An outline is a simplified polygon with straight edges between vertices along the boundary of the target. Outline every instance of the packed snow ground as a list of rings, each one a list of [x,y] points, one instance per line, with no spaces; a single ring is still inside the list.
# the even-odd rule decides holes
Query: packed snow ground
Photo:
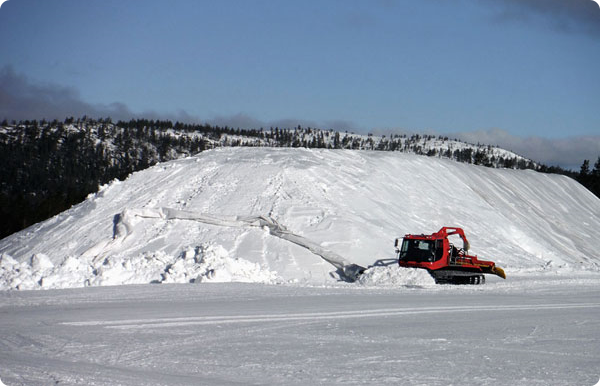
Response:
[[[600,376],[600,288],[597,275],[580,274],[576,276],[514,276],[508,286],[501,278],[482,286],[366,287],[349,284],[333,287],[319,287],[233,283],[140,285],[37,291],[5,291],[0,298],[0,379],[9,386],[54,385],[139,386],[162,385],[396,385],[585,386],[596,385]]]

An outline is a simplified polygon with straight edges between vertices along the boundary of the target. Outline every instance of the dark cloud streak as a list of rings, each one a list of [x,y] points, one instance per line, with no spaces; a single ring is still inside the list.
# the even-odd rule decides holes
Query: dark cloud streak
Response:
[[[8,66],[0,69],[0,118],[15,120],[38,119],[61,119],[70,116],[112,117],[118,119],[124,118],[132,115],[130,110],[122,103],[114,103],[107,105],[94,105],[84,102],[77,91],[73,88],[50,84],[30,82],[24,75],[17,74],[12,67]]]
[[[218,115],[207,119],[192,115],[183,110],[172,113],[167,113],[152,111],[145,111],[141,113],[133,112],[125,103],[117,102],[106,105],[102,104],[91,104],[83,101],[79,93],[76,89],[49,83],[33,82],[23,75],[16,73],[10,65],[0,69],[0,119],[14,120],[55,119],[61,120],[67,117],[81,117],[85,115],[94,118],[103,118],[110,117],[114,120],[128,120],[136,118],[142,118],[158,120],[167,120],[189,123],[206,123],[214,125],[245,129],[254,129],[275,127],[284,128],[293,128],[299,125],[306,127],[333,129],[343,131],[357,131],[356,126],[351,122],[340,120],[334,120],[321,123],[315,121],[291,118],[267,121],[260,120],[248,114],[240,113],[229,115]]]
[[[561,138],[544,138],[536,136],[524,137],[513,135],[504,130],[498,129],[492,129],[469,132],[458,132],[447,135],[451,138],[456,138],[471,143],[479,143],[483,144],[496,145],[500,147],[549,166],[559,166],[566,169],[578,170],[585,159],[590,160],[593,164],[600,155],[600,135],[594,136],[576,136]]]
[[[45,119],[49,120],[56,119],[61,120],[67,117],[81,117],[85,115],[95,118],[103,118],[110,117],[114,120],[128,120],[134,118],[161,119],[192,123],[201,121],[198,117],[194,117],[183,110],[173,113],[160,113],[153,111],[146,111],[142,113],[134,113],[125,103],[117,102],[106,104],[93,104],[83,101],[78,91],[74,88],[48,83],[33,82],[21,74],[17,74],[10,65],[0,69],[0,119],[19,120]]]
[[[207,123],[223,127],[226,126],[234,128],[249,129],[266,129],[278,127],[279,128],[287,128],[292,129],[298,126],[323,129],[328,130],[332,129],[338,131],[358,132],[362,131],[353,122],[342,120],[331,120],[320,122],[309,120],[292,118],[264,121],[256,118],[248,114],[240,113],[228,116],[220,115],[208,120]]]
[[[497,10],[493,17],[496,21],[503,22],[511,22],[528,23],[537,18],[541,19],[547,23],[549,27],[560,32],[573,33],[587,33],[597,37],[600,33],[600,7],[593,0],[484,0]]]

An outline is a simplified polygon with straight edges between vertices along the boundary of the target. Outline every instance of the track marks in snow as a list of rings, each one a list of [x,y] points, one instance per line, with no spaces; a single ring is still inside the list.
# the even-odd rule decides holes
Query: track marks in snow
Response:
[[[408,315],[427,314],[459,313],[470,312],[536,311],[553,310],[559,309],[563,310],[589,308],[600,308],[600,303],[567,303],[563,304],[540,304],[493,306],[486,306],[482,305],[474,306],[426,307],[389,308],[381,309],[332,312],[299,313],[279,314],[236,315],[216,316],[206,316],[167,318],[145,319],[113,320],[96,321],[64,322],[60,324],[77,327],[86,327],[95,326],[113,329],[127,330],[180,327],[202,325],[238,324],[255,323],[272,323],[306,321],[315,322],[324,320],[347,319],[352,318],[395,317]]]

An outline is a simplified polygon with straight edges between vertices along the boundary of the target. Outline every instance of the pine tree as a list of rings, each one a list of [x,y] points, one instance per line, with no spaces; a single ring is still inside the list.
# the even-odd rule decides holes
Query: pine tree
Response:
[[[579,175],[580,175],[581,178],[586,178],[588,175],[590,171],[589,166],[589,160],[586,159],[581,166]]]
[[[600,178],[600,155],[594,165],[594,170],[593,168],[592,174],[594,177],[595,178]]]

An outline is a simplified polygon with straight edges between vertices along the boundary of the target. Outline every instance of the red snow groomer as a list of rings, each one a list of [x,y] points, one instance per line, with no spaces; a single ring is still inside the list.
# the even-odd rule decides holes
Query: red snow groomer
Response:
[[[468,254],[469,244],[462,228],[444,227],[437,232],[430,235],[416,235],[406,234],[399,249],[399,238],[395,242],[399,265],[403,267],[427,269],[438,284],[446,283],[457,284],[482,284],[486,281],[484,274],[493,274],[506,279],[504,270],[491,261],[480,260],[475,256]],[[463,248],[457,248],[449,241],[448,236],[457,234],[463,239]]]

